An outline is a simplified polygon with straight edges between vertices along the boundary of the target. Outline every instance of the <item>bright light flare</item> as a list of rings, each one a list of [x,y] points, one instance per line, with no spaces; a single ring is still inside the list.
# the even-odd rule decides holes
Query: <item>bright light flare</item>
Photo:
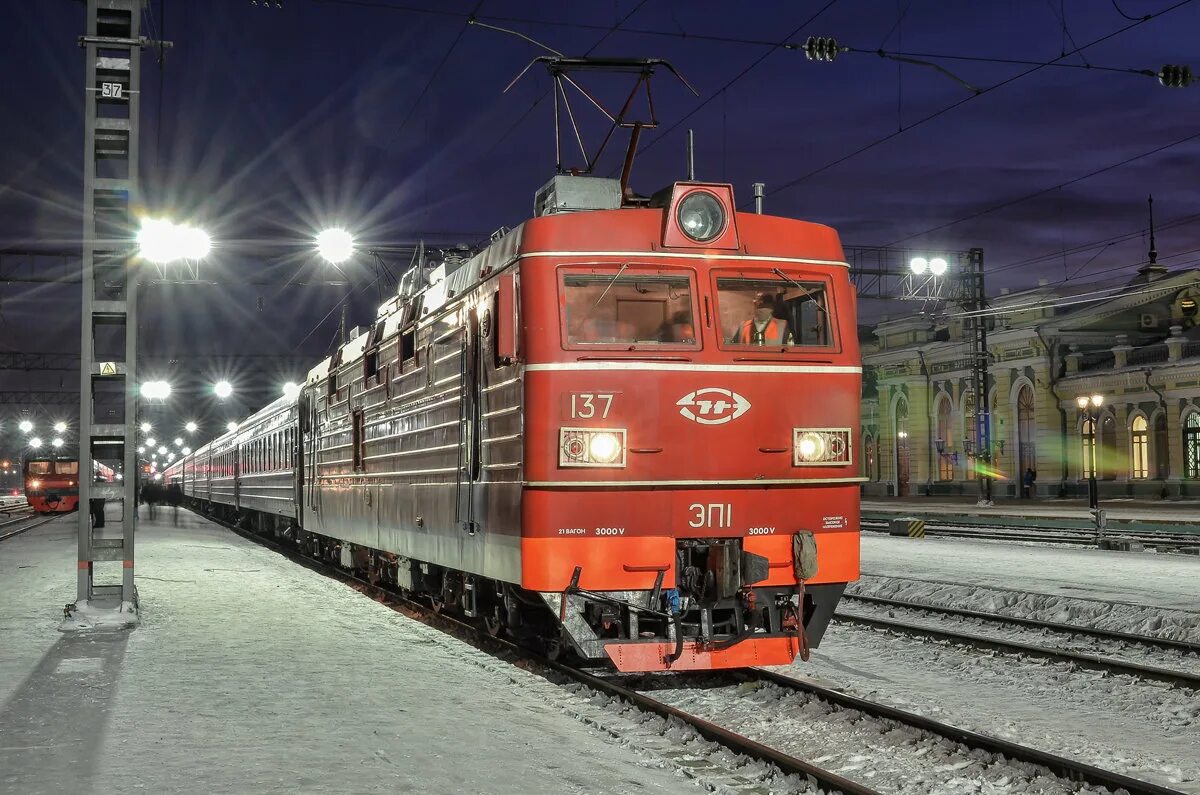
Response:
[[[185,430],[189,433],[195,433],[198,429],[198,424],[193,421],[188,421],[185,426]]]
[[[207,233],[200,229],[186,224],[177,224],[165,219],[147,219],[143,220],[137,236],[137,241],[140,255],[145,259],[158,264],[165,264],[183,259],[194,260],[203,259],[211,250],[211,241]]]
[[[67,425],[64,421],[60,421],[53,424],[53,429],[56,433],[61,434],[65,433],[67,429]]]
[[[299,395],[300,389],[299,385],[293,382],[288,382],[283,385],[282,390],[284,396],[289,399],[294,399]]]
[[[913,257],[910,261],[910,270],[916,275],[922,275],[929,268],[930,262],[924,257]]]
[[[941,257],[935,257],[929,260],[929,269],[932,275],[937,276],[943,276],[947,270],[948,266],[947,261]]]
[[[330,228],[319,233],[316,237],[316,244],[319,255],[327,261],[333,264],[338,264],[349,259],[354,254],[354,240],[352,235],[343,228]]]
[[[222,380],[214,384],[213,389],[214,393],[218,398],[223,399],[228,398],[233,392],[233,388],[230,382],[226,380]]]
[[[56,437],[52,440],[51,444],[56,450],[62,447],[64,443],[62,438]]]
[[[144,433],[148,433],[151,431],[152,427],[149,422],[142,422],[140,425],[140,430]]]
[[[170,384],[164,381],[150,381],[142,384],[141,389],[141,396],[149,400],[166,400],[170,395],[172,390]]]
[[[181,453],[185,456],[190,455],[191,453],[191,448],[189,447],[183,447],[181,451]]]
[[[39,437],[35,437],[29,440],[29,446],[34,449],[39,449],[42,445],[42,441]]]
[[[168,452],[168,448],[165,446],[160,446],[157,451],[159,455],[166,455]]]
[[[231,421],[227,423],[226,428],[228,432],[233,432],[237,430],[238,426],[236,422]]]
[[[33,430],[34,426],[32,422],[28,420],[22,420],[19,424],[19,428],[21,432],[25,433],[29,433]]]

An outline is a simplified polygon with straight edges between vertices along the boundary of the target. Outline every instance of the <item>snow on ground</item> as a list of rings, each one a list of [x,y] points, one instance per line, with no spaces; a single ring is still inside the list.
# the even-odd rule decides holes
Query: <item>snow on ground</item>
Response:
[[[1015,658],[934,641],[905,637],[853,625],[834,623],[808,663],[798,662],[776,670],[955,725],[1073,758],[1192,793],[1200,793],[1200,702],[1193,691],[1152,683],[1132,684],[1130,678],[1069,669],[1066,665]]]
[[[27,793],[144,791],[159,792],[487,792],[492,793],[693,792],[720,784],[721,770],[708,778],[696,751],[652,731],[540,677],[496,659],[183,511],[179,527],[143,521],[138,538],[138,582],[142,625],[129,632],[59,633],[62,605],[75,599],[75,516],[66,517],[0,545],[0,791]],[[805,785],[783,781],[780,791],[796,791]]]
[[[1059,778],[1036,766],[977,751],[924,731],[831,704],[814,695],[762,682],[746,682],[737,686],[701,686],[693,679],[674,680],[665,676],[650,682],[649,694],[660,701],[701,716],[800,758],[808,759],[837,774],[887,793],[953,795],[968,792],[993,794],[1095,792],[1090,788]]]
[[[1200,557],[1077,549],[987,544],[965,540],[864,535],[862,539],[862,581],[850,587],[851,592],[1068,623],[1200,642]]]
[[[1135,664],[1194,674],[1200,673],[1200,654],[1169,648],[1157,648],[1138,642],[1127,642],[1017,625],[1010,625],[982,619],[941,614],[924,610],[881,605],[847,599],[839,605],[837,614],[895,621],[951,632],[963,633],[1006,641],[1107,658]]]

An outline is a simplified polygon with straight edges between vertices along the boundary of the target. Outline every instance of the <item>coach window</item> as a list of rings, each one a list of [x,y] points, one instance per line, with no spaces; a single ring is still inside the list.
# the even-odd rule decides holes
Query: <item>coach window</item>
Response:
[[[739,348],[785,348],[789,347],[832,348],[833,344],[827,283],[791,276],[780,271],[779,275],[750,278],[745,276],[716,278],[719,331],[723,346]]]
[[[566,344],[568,348],[615,347],[630,350],[642,348],[681,348],[694,349],[699,347],[695,321],[695,289],[693,275],[676,271],[636,269],[625,265],[563,273],[561,282]]]

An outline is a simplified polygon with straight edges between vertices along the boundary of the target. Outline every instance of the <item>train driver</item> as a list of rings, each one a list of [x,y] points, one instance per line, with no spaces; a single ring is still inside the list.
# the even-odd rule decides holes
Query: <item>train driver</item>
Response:
[[[774,296],[761,292],[754,295],[754,309],[752,318],[743,322],[731,342],[741,344],[764,346],[774,346],[792,344],[792,336],[786,320],[774,317]]]

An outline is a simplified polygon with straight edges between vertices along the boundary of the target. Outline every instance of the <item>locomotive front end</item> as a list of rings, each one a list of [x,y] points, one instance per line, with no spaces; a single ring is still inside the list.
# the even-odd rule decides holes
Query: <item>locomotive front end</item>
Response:
[[[557,620],[561,643],[585,659],[609,660],[621,671],[679,670],[786,664],[819,643],[845,585],[859,575],[859,407],[861,380],[853,294],[837,235],[826,227],[782,218],[736,213],[730,186],[680,182],[644,208],[538,218],[526,227],[521,273],[526,349],[525,488],[522,503],[522,587],[538,594]]]

